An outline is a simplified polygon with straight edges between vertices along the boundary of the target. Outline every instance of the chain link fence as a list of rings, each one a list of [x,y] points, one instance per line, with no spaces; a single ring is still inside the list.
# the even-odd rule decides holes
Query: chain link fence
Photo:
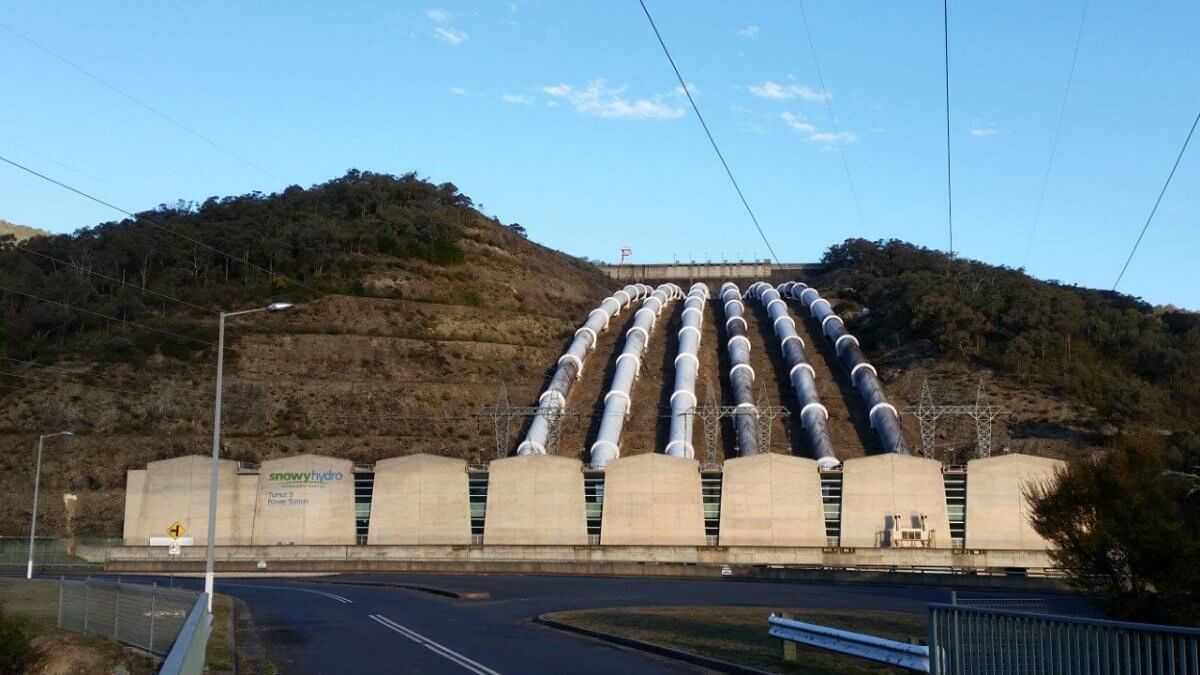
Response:
[[[122,546],[122,540],[118,538],[85,538],[63,539],[51,537],[37,537],[34,543],[34,562],[37,569],[68,566],[102,566],[110,548]],[[29,537],[6,536],[0,538],[0,567],[17,567],[24,569],[29,557]]]
[[[65,580],[61,581],[58,615],[58,623],[61,628],[78,632],[91,633],[122,642],[161,656],[167,655],[183,627],[200,594],[190,591],[138,584],[92,580]]]

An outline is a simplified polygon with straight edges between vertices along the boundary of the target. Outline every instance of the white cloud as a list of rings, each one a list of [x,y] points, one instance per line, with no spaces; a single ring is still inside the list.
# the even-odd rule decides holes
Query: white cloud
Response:
[[[507,103],[517,105],[523,105],[531,103],[530,97],[525,95],[504,93],[502,96],[502,100]]]
[[[437,26],[434,30],[435,37],[453,46],[459,45],[469,39],[469,35],[464,31],[451,27]]]
[[[737,34],[748,39],[754,39],[758,37],[760,30],[759,26],[755,25],[749,25],[737,31]]]
[[[981,119],[976,118],[971,120],[970,136],[977,138],[987,138],[997,135],[999,131],[994,124]]]
[[[685,108],[665,103],[658,99],[639,99],[629,100],[622,96],[625,90],[624,86],[616,88],[609,87],[603,79],[592,80],[585,88],[578,89],[566,84],[561,84],[543,87],[542,92],[549,96],[567,101],[581,114],[605,118],[654,119],[675,119],[684,115]]]
[[[836,133],[818,130],[818,128],[803,118],[789,111],[783,111],[779,116],[789,128],[798,133],[803,135],[803,141],[822,145],[828,148],[839,141],[843,144],[855,143],[858,139],[855,134],[847,132]]]
[[[447,23],[452,20],[453,16],[449,11],[438,9],[440,10],[428,10],[425,16],[436,23]]]
[[[757,85],[751,85],[747,88],[752,94],[761,98],[776,100],[787,100],[797,97],[807,101],[822,101],[826,98],[820,93],[798,83],[780,84],[769,80]]]
[[[858,141],[857,136],[849,132],[841,132],[836,134],[831,132],[819,132],[808,135],[804,140],[810,142],[825,144],[831,144],[839,140],[846,144]]]
[[[786,111],[780,114],[780,118],[792,129],[802,133],[812,133],[816,132],[816,127],[800,118],[790,111]]]
[[[453,86],[448,89],[453,94],[459,96],[467,96],[468,92],[465,88],[457,86]]]

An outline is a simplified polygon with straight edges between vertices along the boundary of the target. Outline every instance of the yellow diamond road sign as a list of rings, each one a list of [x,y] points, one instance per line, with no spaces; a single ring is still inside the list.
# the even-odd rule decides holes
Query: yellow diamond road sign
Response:
[[[177,522],[172,523],[168,529],[168,534],[174,538],[178,538],[184,535],[185,529],[180,522],[176,521]]]

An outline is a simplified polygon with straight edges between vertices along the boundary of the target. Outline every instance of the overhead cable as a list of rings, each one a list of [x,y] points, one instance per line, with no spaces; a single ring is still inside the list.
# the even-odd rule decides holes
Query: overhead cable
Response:
[[[1200,120],[1200,113],[1198,113],[1187,135],[1168,176],[1141,231],[1112,288],[1114,291],[1121,281],[1139,247],[1175,173]]]
[[[716,142],[693,97],[689,88],[668,49],[644,1],[638,0],[662,49],[668,60],[680,84],[681,89],[687,98],[727,175],[752,221],[756,230],[771,254],[772,259],[779,265],[779,259],[724,157]]]
[[[203,141],[223,153],[277,181],[284,182],[283,179],[192,128],[84,68],[55,51],[4,23],[0,23],[0,27],[4,29],[42,51],[142,108],[154,114],[191,135]]]

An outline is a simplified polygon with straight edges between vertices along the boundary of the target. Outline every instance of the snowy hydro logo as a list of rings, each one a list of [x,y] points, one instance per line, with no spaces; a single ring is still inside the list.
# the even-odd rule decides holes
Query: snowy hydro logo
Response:
[[[343,472],[330,470],[322,472],[318,470],[313,470],[306,472],[273,472],[269,474],[268,480],[274,482],[299,483],[324,483],[332,481],[342,480],[344,476]]]

